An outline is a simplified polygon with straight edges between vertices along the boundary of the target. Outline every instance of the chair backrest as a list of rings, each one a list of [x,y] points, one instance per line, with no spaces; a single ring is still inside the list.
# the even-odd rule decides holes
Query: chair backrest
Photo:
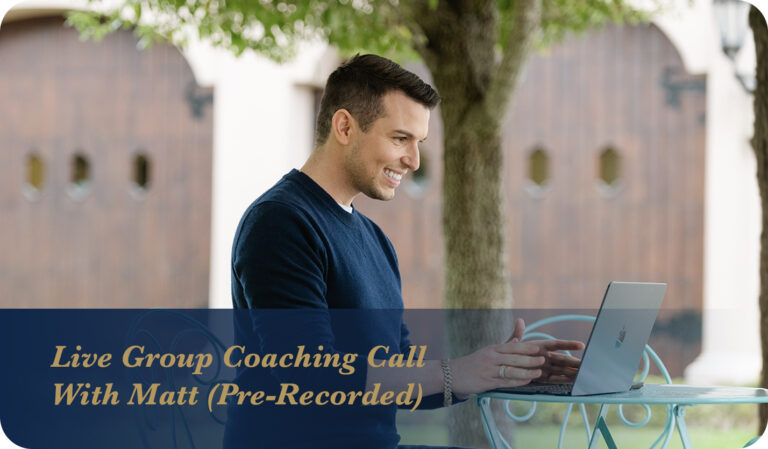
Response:
[[[160,391],[178,391],[179,387],[199,387],[201,397],[207,397],[213,387],[220,382],[230,382],[234,372],[222,365],[222,354],[231,343],[225,343],[212,328],[216,317],[231,322],[231,311],[199,310],[195,309],[181,310],[152,309],[138,315],[125,334],[126,347],[130,344],[146,344],[153,352],[176,354],[188,351],[213,354],[213,366],[202,375],[190,375],[189,370],[179,369],[174,366],[164,368],[158,363],[148,370],[125,369],[125,379],[128,384],[140,383],[144,385],[161,384]],[[223,439],[225,419],[210,409],[176,404],[161,407],[133,407],[132,411],[143,449],[166,448],[173,449],[206,447],[201,441],[219,441]]]

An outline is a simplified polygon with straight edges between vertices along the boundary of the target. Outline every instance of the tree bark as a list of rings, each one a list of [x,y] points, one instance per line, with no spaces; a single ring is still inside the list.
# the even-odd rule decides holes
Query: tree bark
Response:
[[[505,216],[503,207],[500,170],[502,165],[500,122],[504,112],[488,110],[484,101],[471,102],[466,93],[473,90],[472,79],[451,76],[441,68],[432,71],[438,89],[446,100],[440,108],[445,131],[443,162],[444,166],[443,193],[443,226],[445,242],[445,307],[456,310],[448,314],[449,321],[447,325],[449,356],[453,358],[467,354],[485,345],[501,342],[508,324],[494,315],[480,312],[476,314],[465,309],[511,308],[511,292],[507,279],[504,230]],[[477,407],[469,402],[453,408],[448,415],[452,444],[473,447],[485,447],[487,443]],[[493,60],[482,62],[490,67]],[[474,92],[481,97],[484,91]]]
[[[759,11],[752,5],[749,16],[749,23],[753,31],[756,47],[757,64],[756,73],[757,78],[756,89],[754,93],[754,112],[755,118],[752,144],[757,163],[757,177],[761,199],[762,213],[762,223],[760,261],[760,279],[761,283],[759,301],[763,368],[760,382],[760,386],[764,388],[768,387],[768,32],[765,19]],[[768,421],[768,404],[760,404],[759,409],[759,435],[763,432]]]
[[[505,213],[502,188],[502,170],[501,125],[517,82],[517,76],[528,55],[531,37],[540,22],[540,0],[517,0],[516,26],[501,54],[497,56],[498,23],[499,15],[496,0],[441,0],[433,11],[423,2],[410,2],[406,12],[426,41],[415,47],[423,58],[443,99],[440,109],[444,130],[443,228],[445,241],[445,307],[456,310],[448,313],[448,345],[450,358],[465,355],[483,346],[504,341],[511,332],[511,316],[507,313],[465,310],[509,308],[513,305],[508,279],[505,234]],[[485,448],[488,444],[477,408],[473,401],[451,408],[450,417],[451,444]]]

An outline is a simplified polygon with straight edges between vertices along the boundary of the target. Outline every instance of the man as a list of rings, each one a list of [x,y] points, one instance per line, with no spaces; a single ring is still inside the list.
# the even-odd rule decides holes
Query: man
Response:
[[[232,284],[234,308],[257,309],[301,309],[317,313],[295,313],[287,323],[266,312],[253,312],[238,331],[250,335],[265,352],[287,351],[300,345],[318,347],[324,351],[349,352],[337,338],[330,311],[337,309],[381,310],[351,338],[362,349],[384,344],[404,353],[410,348],[407,329],[402,322],[401,282],[394,248],[378,226],[356,210],[351,203],[360,192],[374,199],[391,200],[406,173],[419,169],[419,143],[427,139],[430,111],[440,102],[433,88],[392,61],[371,54],[353,57],[329,76],[318,116],[314,150],[300,171],[294,170],[253,203],[245,213],[235,236],[232,260]],[[345,380],[344,390],[353,385],[368,392],[378,384],[382,390],[401,391],[411,382],[422,386],[426,406],[450,405],[453,400],[496,388],[521,385],[541,377],[572,376],[578,361],[551,351],[584,348],[580,342],[520,342],[524,324],[519,319],[511,339],[505,344],[489,346],[467,356],[450,361],[427,360],[421,369],[375,368],[360,360],[355,366],[355,376]],[[342,409],[321,409],[305,415],[299,427],[311,435],[314,448],[325,443],[337,448],[342,441],[350,447],[395,448],[399,439],[395,427],[395,406],[358,408],[346,415]],[[273,381],[285,383],[287,379],[318,383],[297,371],[278,373],[273,370]],[[317,416],[324,416],[323,423],[307,430]],[[235,417],[236,422],[245,427],[247,420]],[[288,411],[275,408],[268,416]],[[327,413],[340,414],[329,419]]]

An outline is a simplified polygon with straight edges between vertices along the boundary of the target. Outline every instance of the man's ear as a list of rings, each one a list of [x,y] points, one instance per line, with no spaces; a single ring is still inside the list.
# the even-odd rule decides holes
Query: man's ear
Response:
[[[341,145],[348,145],[352,140],[352,135],[357,125],[356,119],[345,109],[339,109],[334,114],[332,118],[331,129],[331,133]]]

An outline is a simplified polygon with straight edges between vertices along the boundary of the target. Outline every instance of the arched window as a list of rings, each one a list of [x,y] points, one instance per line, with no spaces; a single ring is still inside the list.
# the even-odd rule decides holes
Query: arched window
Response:
[[[28,154],[26,161],[26,175],[23,190],[28,199],[32,200],[37,198],[44,187],[45,181],[45,166],[41,157],[35,152]]]
[[[527,192],[534,196],[541,196],[546,190],[548,186],[550,177],[550,158],[547,152],[544,148],[537,146],[529,153],[527,167],[528,169],[526,187]]]
[[[535,184],[540,187],[543,187],[547,182],[549,178],[549,157],[543,148],[537,148],[529,155],[529,179]]]
[[[74,197],[78,199],[84,197],[90,191],[91,175],[91,169],[89,159],[85,154],[78,152],[73,156],[71,164],[70,183],[69,193]]]
[[[424,150],[422,144],[419,144],[419,154],[420,158],[419,169],[411,173],[411,177],[405,185],[409,193],[414,196],[418,196],[423,195],[424,191],[428,187],[431,180],[432,172],[431,174],[432,166],[431,157],[428,152]]]
[[[606,193],[613,193],[621,186],[621,158],[618,152],[612,147],[607,147],[599,154],[599,174],[598,172],[600,186],[607,189]]]
[[[138,200],[144,198],[151,184],[152,176],[152,166],[148,155],[142,151],[135,153],[131,162],[131,183],[129,191],[134,198]]]
[[[134,156],[133,165],[133,183],[135,187],[144,190],[148,189],[150,182],[151,171],[149,158],[143,153],[139,153]]]

